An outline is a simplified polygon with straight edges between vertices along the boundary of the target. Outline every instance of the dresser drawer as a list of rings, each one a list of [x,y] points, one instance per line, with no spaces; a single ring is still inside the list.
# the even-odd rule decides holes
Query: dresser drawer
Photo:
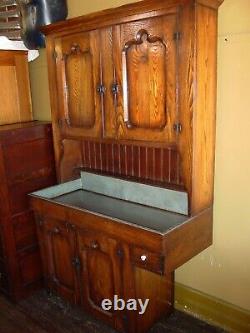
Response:
[[[131,259],[134,265],[138,266],[147,270],[163,275],[164,271],[164,257],[158,254],[150,252],[149,251],[142,248],[137,247],[133,247],[131,251]]]

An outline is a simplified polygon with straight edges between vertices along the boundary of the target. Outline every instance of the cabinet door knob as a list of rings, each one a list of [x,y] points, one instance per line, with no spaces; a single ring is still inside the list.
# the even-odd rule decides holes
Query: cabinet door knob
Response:
[[[140,260],[145,262],[147,260],[147,256],[145,255],[141,255],[140,259],[142,259]]]
[[[105,93],[106,89],[104,85],[102,84],[98,84],[96,89],[99,94],[102,95]]]
[[[53,233],[57,234],[60,233],[60,229],[57,227],[56,226],[53,230]]]
[[[91,241],[90,247],[93,249],[98,249],[99,247],[99,245],[97,241],[93,241],[92,243]]]
[[[119,85],[117,83],[113,83],[111,86],[111,90],[113,94],[113,95],[117,95],[119,91]]]

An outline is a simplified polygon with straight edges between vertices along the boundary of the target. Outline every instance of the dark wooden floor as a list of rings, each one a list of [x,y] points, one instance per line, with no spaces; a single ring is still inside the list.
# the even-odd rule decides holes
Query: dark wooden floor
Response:
[[[80,310],[67,305],[63,301],[56,297],[49,297],[46,293],[42,291],[33,296],[28,299],[17,304],[10,303],[4,296],[0,295],[0,333],[115,333],[117,332],[108,327],[101,322],[94,319]],[[180,312],[176,311],[169,317],[164,318],[151,329],[149,333],[217,333],[226,332],[221,330]]]

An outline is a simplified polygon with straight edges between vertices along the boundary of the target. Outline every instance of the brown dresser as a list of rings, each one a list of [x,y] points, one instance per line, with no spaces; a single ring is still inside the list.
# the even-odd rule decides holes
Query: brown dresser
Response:
[[[17,300],[27,295],[33,290],[41,285],[42,279],[41,263],[36,234],[34,218],[29,206],[29,199],[27,194],[37,189],[52,185],[56,183],[51,125],[46,122],[33,121],[24,123],[0,126],[0,219],[0,291],[6,294],[13,300]]]

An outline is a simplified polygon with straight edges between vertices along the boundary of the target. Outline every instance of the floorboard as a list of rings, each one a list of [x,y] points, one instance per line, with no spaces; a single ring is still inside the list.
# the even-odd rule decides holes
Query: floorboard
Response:
[[[18,304],[12,304],[2,295],[0,295],[0,333],[117,333],[114,330],[85,313],[80,308],[75,308],[64,302],[60,298],[53,296],[48,296],[45,291],[42,291],[23,301]],[[221,333],[226,331],[211,326],[206,323],[178,311],[175,311],[170,317],[164,318],[160,321],[151,329],[149,333]]]

